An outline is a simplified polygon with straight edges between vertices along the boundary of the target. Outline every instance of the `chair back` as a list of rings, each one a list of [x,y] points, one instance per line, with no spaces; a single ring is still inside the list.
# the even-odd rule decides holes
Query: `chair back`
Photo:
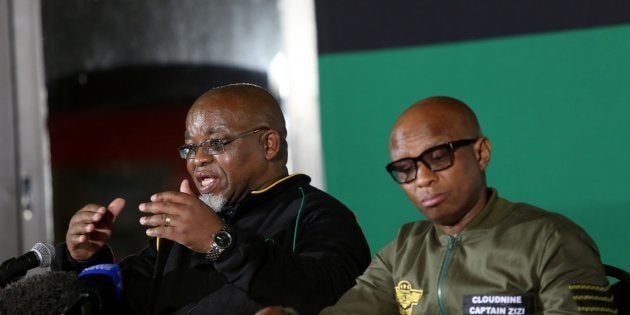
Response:
[[[618,309],[618,315],[630,315],[630,273],[624,270],[614,266],[604,264],[605,270],[607,276],[619,280],[611,285],[611,292],[614,297],[615,303]]]

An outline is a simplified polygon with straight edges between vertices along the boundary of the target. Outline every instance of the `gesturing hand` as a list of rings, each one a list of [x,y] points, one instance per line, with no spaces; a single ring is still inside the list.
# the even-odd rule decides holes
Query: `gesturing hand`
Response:
[[[224,224],[215,212],[193,194],[188,180],[183,180],[179,192],[170,191],[158,193],[151,196],[150,201],[139,205],[139,209],[147,215],[140,218],[140,224],[149,227],[146,231],[146,234],[153,237],[160,237],[172,240],[181,244],[196,252],[207,253],[212,242],[212,234],[218,231]]]
[[[125,204],[125,200],[121,198],[116,198],[106,207],[95,204],[88,204],[75,213],[70,221],[68,230],[66,236],[66,245],[71,257],[76,260],[81,261],[88,260],[97,252],[101,249],[111,236],[112,230],[112,225],[116,218],[120,213]]]

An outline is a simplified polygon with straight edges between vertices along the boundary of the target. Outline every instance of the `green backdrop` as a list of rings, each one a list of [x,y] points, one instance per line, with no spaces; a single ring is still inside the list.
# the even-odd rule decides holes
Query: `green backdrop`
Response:
[[[319,56],[321,110],[327,190],[354,210],[374,253],[393,238],[402,223],[423,218],[384,170],[384,165],[389,162],[387,145],[390,127],[402,110],[418,99],[433,95],[449,95],[465,101],[476,111],[484,132],[493,142],[493,153],[488,175],[489,185],[498,188],[500,195],[514,201],[523,201],[566,215],[584,228],[598,244],[604,262],[630,269],[630,241],[628,225],[630,221],[630,195],[628,181],[630,177],[630,81],[630,25],[587,29],[425,46],[346,53],[323,54]]]

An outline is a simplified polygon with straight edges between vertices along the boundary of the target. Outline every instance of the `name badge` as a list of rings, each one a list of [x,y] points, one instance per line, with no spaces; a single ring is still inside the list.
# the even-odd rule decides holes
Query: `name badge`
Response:
[[[475,295],[465,295],[463,301],[463,312],[465,315],[480,314],[518,315],[533,314],[535,313],[535,301],[534,296],[530,294],[516,295],[477,294]]]

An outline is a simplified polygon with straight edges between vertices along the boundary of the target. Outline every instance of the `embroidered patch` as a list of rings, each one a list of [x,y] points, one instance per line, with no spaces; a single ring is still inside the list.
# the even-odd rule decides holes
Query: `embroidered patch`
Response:
[[[569,285],[569,289],[571,290],[573,299],[576,303],[580,312],[591,313],[595,312],[600,313],[617,314],[618,312],[614,302],[614,298],[610,291],[610,286],[600,285],[572,284],[574,285]]]
[[[399,311],[401,315],[411,315],[413,311],[413,307],[418,304],[421,299],[423,294],[423,290],[419,289],[413,289],[410,282],[405,280],[401,280],[395,288],[396,296],[397,301],[399,306]]]
[[[474,314],[503,314],[508,315],[513,314],[518,315],[531,314],[535,314],[535,300],[532,294],[513,295],[491,294],[477,294],[473,295],[466,295],[463,299],[463,312],[465,315]]]

